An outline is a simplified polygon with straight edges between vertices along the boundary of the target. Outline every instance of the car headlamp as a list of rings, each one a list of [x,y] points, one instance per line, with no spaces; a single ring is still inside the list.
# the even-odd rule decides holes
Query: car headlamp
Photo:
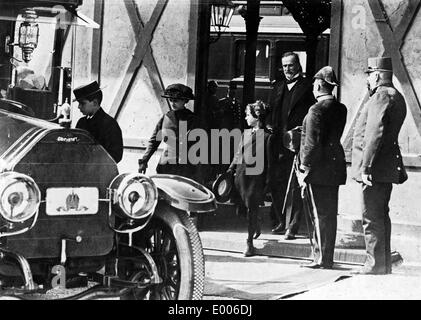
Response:
[[[118,212],[131,219],[143,219],[153,213],[158,200],[158,192],[154,183],[150,178],[143,175],[135,173],[131,174],[126,173],[118,176],[111,182],[110,189],[111,191],[113,208]]]
[[[3,218],[10,222],[14,223],[23,222],[33,217],[36,213],[38,211],[41,199],[41,194],[39,188],[32,178],[26,175],[14,172],[0,173],[0,213]]]

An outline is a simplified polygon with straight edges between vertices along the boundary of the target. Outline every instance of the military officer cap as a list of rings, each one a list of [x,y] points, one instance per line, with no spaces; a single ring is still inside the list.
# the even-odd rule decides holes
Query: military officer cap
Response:
[[[332,67],[330,66],[326,66],[322,68],[314,75],[313,79],[321,79],[328,83],[329,84],[334,86],[338,86],[339,84],[334,71]]]
[[[376,57],[374,58],[368,58],[368,67],[366,71],[364,72],[368,73],[376,71],[393,72],[392,63],[392,59],[389,57]]]
[[[176,83],[177,84],[172,84],[170,85],[166,88],[162,97],[167,98],[177,99],[194,100],[195,98],[193,92],[191,88],[187,86],[182,84]]]

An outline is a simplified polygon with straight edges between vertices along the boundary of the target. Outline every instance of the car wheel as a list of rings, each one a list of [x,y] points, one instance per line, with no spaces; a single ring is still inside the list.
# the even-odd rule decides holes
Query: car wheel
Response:
[[[159,206],[148,226],[134,237],[134,245],[144,248],[153,258],[158,270],[159,275],[162,280],[160,284],[154,286],[147,291],[137,292],[133,292],[125,298],[128,299],[175,300],[201,300],[203,295],[205,272],[203,251],[201,241],[197,230],[192,220],[187,213],[167,206]],[[132,280],[141,275],[141,273],[133,274]]]

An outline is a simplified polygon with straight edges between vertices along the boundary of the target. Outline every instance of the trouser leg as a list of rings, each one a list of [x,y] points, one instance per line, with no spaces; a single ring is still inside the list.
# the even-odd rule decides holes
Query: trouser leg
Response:
[[[389,207],[388,205],[392,189],[392,184],[387,183],[373,183],[373,186],[362,185],[363,215],[363,226],[365,238],[367,258],[365,263],[366,267],[376,272],[382,273],[386,273],[390,267],[390,240],[391,224],[389,214]]]
[[[251,208],[247,208],[247,212],[248,228],[248,241],[252,242],[255,232],[256,232],[258,215],[258,207],[255,207]]]
[[[385,214],[385,259],[386,273],[391,273],[392,271],[391,254],[391,222],[389,214],[389,204],[391,193],[392,192],[388,192],[386,195],[384,210]],[[392,186],[391,184],[391,188],[392,190]]]
[[[271,209],[271,216],[272,220],[276,223],[276,225],[280,224],[282,221],[285,225],[285,215],[282,214],[283,202],[285,196],[286,186],[287,188],[286,183],[282,182],[276,187],[271,188],[270,193],[272,202]]]
[[[338,199],[338,186],[331,186],[311,185],[312,190],[317,211],[318,221],[318,226],[320,234],[320,240],[317,236],[317,231],[315,234],[318,241],[317,241],[320,247],[316,246],[316,254],[315,261],[327,265],[332,265],[333,263],[335,243],[336,239],[337,225]]]
[[[287,214],[288,228],[292,234],[297,234],[299,230],[302,214],[303,208],[303,204],[301,196],[301,191],[297,180],[295,175],[291,182],[290,193],[291,201],[287,202],[288,203],[287,208]]]

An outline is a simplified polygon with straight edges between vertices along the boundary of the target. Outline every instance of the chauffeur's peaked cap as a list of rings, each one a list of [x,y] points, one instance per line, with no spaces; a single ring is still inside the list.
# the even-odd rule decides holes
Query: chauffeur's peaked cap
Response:
[[[368,67],[366,71],[364,72],[368,73],[376,71],[382,71],[393,72],[392,61],[393,60],[389,57],[376,57],[372,58],[368,58]]]
[[[84,85],[83,85],[73,90],[75,97],[74,101],[78,100],[79,101],[84,99],[100,91],[101,91],[101,89],[98,84],[97,81],[94,81],[88,84]]]

